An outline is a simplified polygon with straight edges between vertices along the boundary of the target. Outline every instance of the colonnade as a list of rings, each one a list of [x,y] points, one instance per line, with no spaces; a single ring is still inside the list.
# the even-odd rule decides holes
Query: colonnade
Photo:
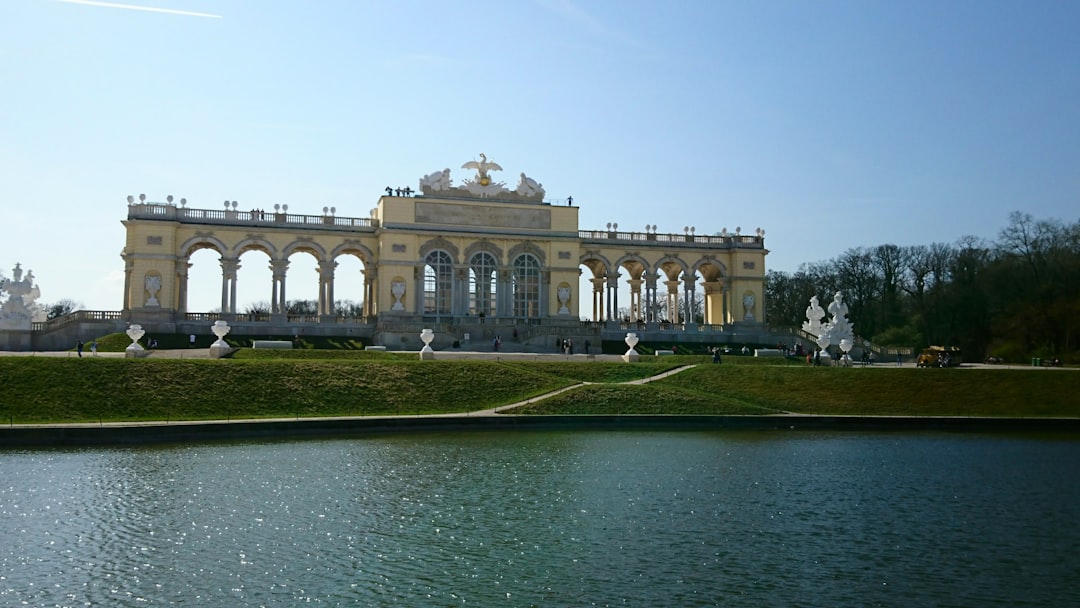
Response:
[[[663,273],[645,273],[626,281],[629,288],[629,302],[627,308],[631,321],[686,323],[694,319],[694,302],[696,298],[699,276],[695,273],[683,272],[679,278],[660,281],[660,277],[668,276]],[[619,320],[619,279],[622,273],[612,272],[605,276],[595,277],[589,280],[592,286],[592,319],[598,321]],[[727,277],[714,280],[702,280],[702,285],[704,309],[700,312],[706,324],[725,324],[729,319],[729,296],[731,289],[730,281]],[[659,282],[665,288],[662,308],[657,293]],[[666,310],[666,318],[662,318],[662,310]]]
[[[240,258],[226,258],[222,257],[219,262],[221,273],[221,298],[220,310],[227,314],[237,314],[238,309],[237,297],[238,273],[241,267]],[[318,279],[317,314],[321,316],[332,316],[336,314],[335,305],[335,272],[338,265],[336,261],[318,261]],[[286,282],[289,266],[289,259],[271,259],[269,266],[271,271],[270,300],[270,314],[287,314],[287,301]],[[189,271],[192,265],[187,258],[176,261],[177,311],[181,313],[188,313]],[[366,317],[375,313],[374,308],[377,272],[374,265],[368,264],[361,271],[364,277],[362,315]]]

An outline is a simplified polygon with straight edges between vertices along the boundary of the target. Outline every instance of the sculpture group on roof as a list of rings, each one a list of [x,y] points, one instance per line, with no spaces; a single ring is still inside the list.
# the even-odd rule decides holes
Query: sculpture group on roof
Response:
[[[542,185],[522,172],[517,187],[512,191],[507,188],[505,182],[497,182],[491,177],[490,172],[503,170],[499,164],[487,159],[486,155],[481,153],[479,161],[474,160],[463,163],[462,168],[475,170],[476,174],[462,182],[460,186],[454,187],[449,167],[432,173],[419,178],[419,191],[426,195],[469,196],[484,198],[520,199],[541,202],[546,192]]]

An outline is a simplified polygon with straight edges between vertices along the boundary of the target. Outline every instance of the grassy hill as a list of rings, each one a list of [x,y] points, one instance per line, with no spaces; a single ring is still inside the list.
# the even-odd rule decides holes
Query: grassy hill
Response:
[[[1080,373],[1064,370],[823,368],[729,356],[722,365],[709,365],[705,357],[671,357],[635,364],[603,363],[460,361],[426,361],[362,351],[245,351],[235,360],[19,357],[0,357],[0,421],[10,424],[28,423],[305,417],[468,412],[503,405],[583,382],[597,382],[513,411],[524,414],[761,414],[785,412],[814,414],[1003,416],[1010,417],[1080,417]],[[615,384],[655,375],[689,361],[702,365],[645,386]]]

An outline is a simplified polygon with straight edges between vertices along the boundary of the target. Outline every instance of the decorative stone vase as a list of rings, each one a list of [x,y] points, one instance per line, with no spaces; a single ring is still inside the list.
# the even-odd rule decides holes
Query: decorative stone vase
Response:
[[[391,293],[394,298],[394,301],[391,307],[391,310],[396,311],[404,311],[405,308],[402,302],[402,298],[405,294],[406,286],[404,282],[396,281],[391,284]]]
[[[217,320],[210,328],[212,332],[218,339],[210,346],[210,354],[212,358],[220,358],[224,357],[232,352],[232,348],[224,341],[224,337],[228,334],[231,328],[225,320]]]
[[[210,328],[212,332],[218,339],[211,345],[218,347],[228,347],[228,345],[223,338],[230,332],[231,328],[225,320],[217,320]]]
[[[827,349],[831,342],[829,333],[827,329],[823,328],[822,334],[817,338],[816,342],[821,352],[823,359],[827,362],[832,360],[829,357]]]
[[[629,348],[629,349],[622,357],[625,362],[635,362],[640,360],[640,354],[635,350],[636,344],[640,341],[636,333],[637,332],[628,332],[624,339]]]
[[[139,324],[132,324],[126,331],[127,336],[132,340],[132,344],[125,349],[127,351],[141,351],[145,349],[137,342],[145,335],[145,332]]]
[[[429,328],[424,328],[419,336],[424,343],[424,347],[420,350],[420,360],[429,360],[434,359],[434,352],[430,345],[435,336],[433,330]]]
[[[146,333],[139,324],[132,324],[127,328],[126,333],[133,343],[125,348],[125,358],[140,358],[145,357],[151,353],[144,349],[138,342]]]
[[[841,349],[845,354],[845,355],[849,353],[853,346],[853,340],[849,338],[844,338],[840,340],[839,345]]]
[[[570,311],[567,304],[570,299],[571,291],[569,287],[562,286],[557,289],[557,295],[560,306],[557,314],[562,315],[569,315]]]

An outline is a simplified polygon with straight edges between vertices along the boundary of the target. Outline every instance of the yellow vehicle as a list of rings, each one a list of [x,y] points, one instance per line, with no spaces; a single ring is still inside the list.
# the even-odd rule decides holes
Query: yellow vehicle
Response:
[[[931,346],[921,351],[917,359],[917,367],[952,367],[959,366],[962,361],[960,349],[956,347]]]

